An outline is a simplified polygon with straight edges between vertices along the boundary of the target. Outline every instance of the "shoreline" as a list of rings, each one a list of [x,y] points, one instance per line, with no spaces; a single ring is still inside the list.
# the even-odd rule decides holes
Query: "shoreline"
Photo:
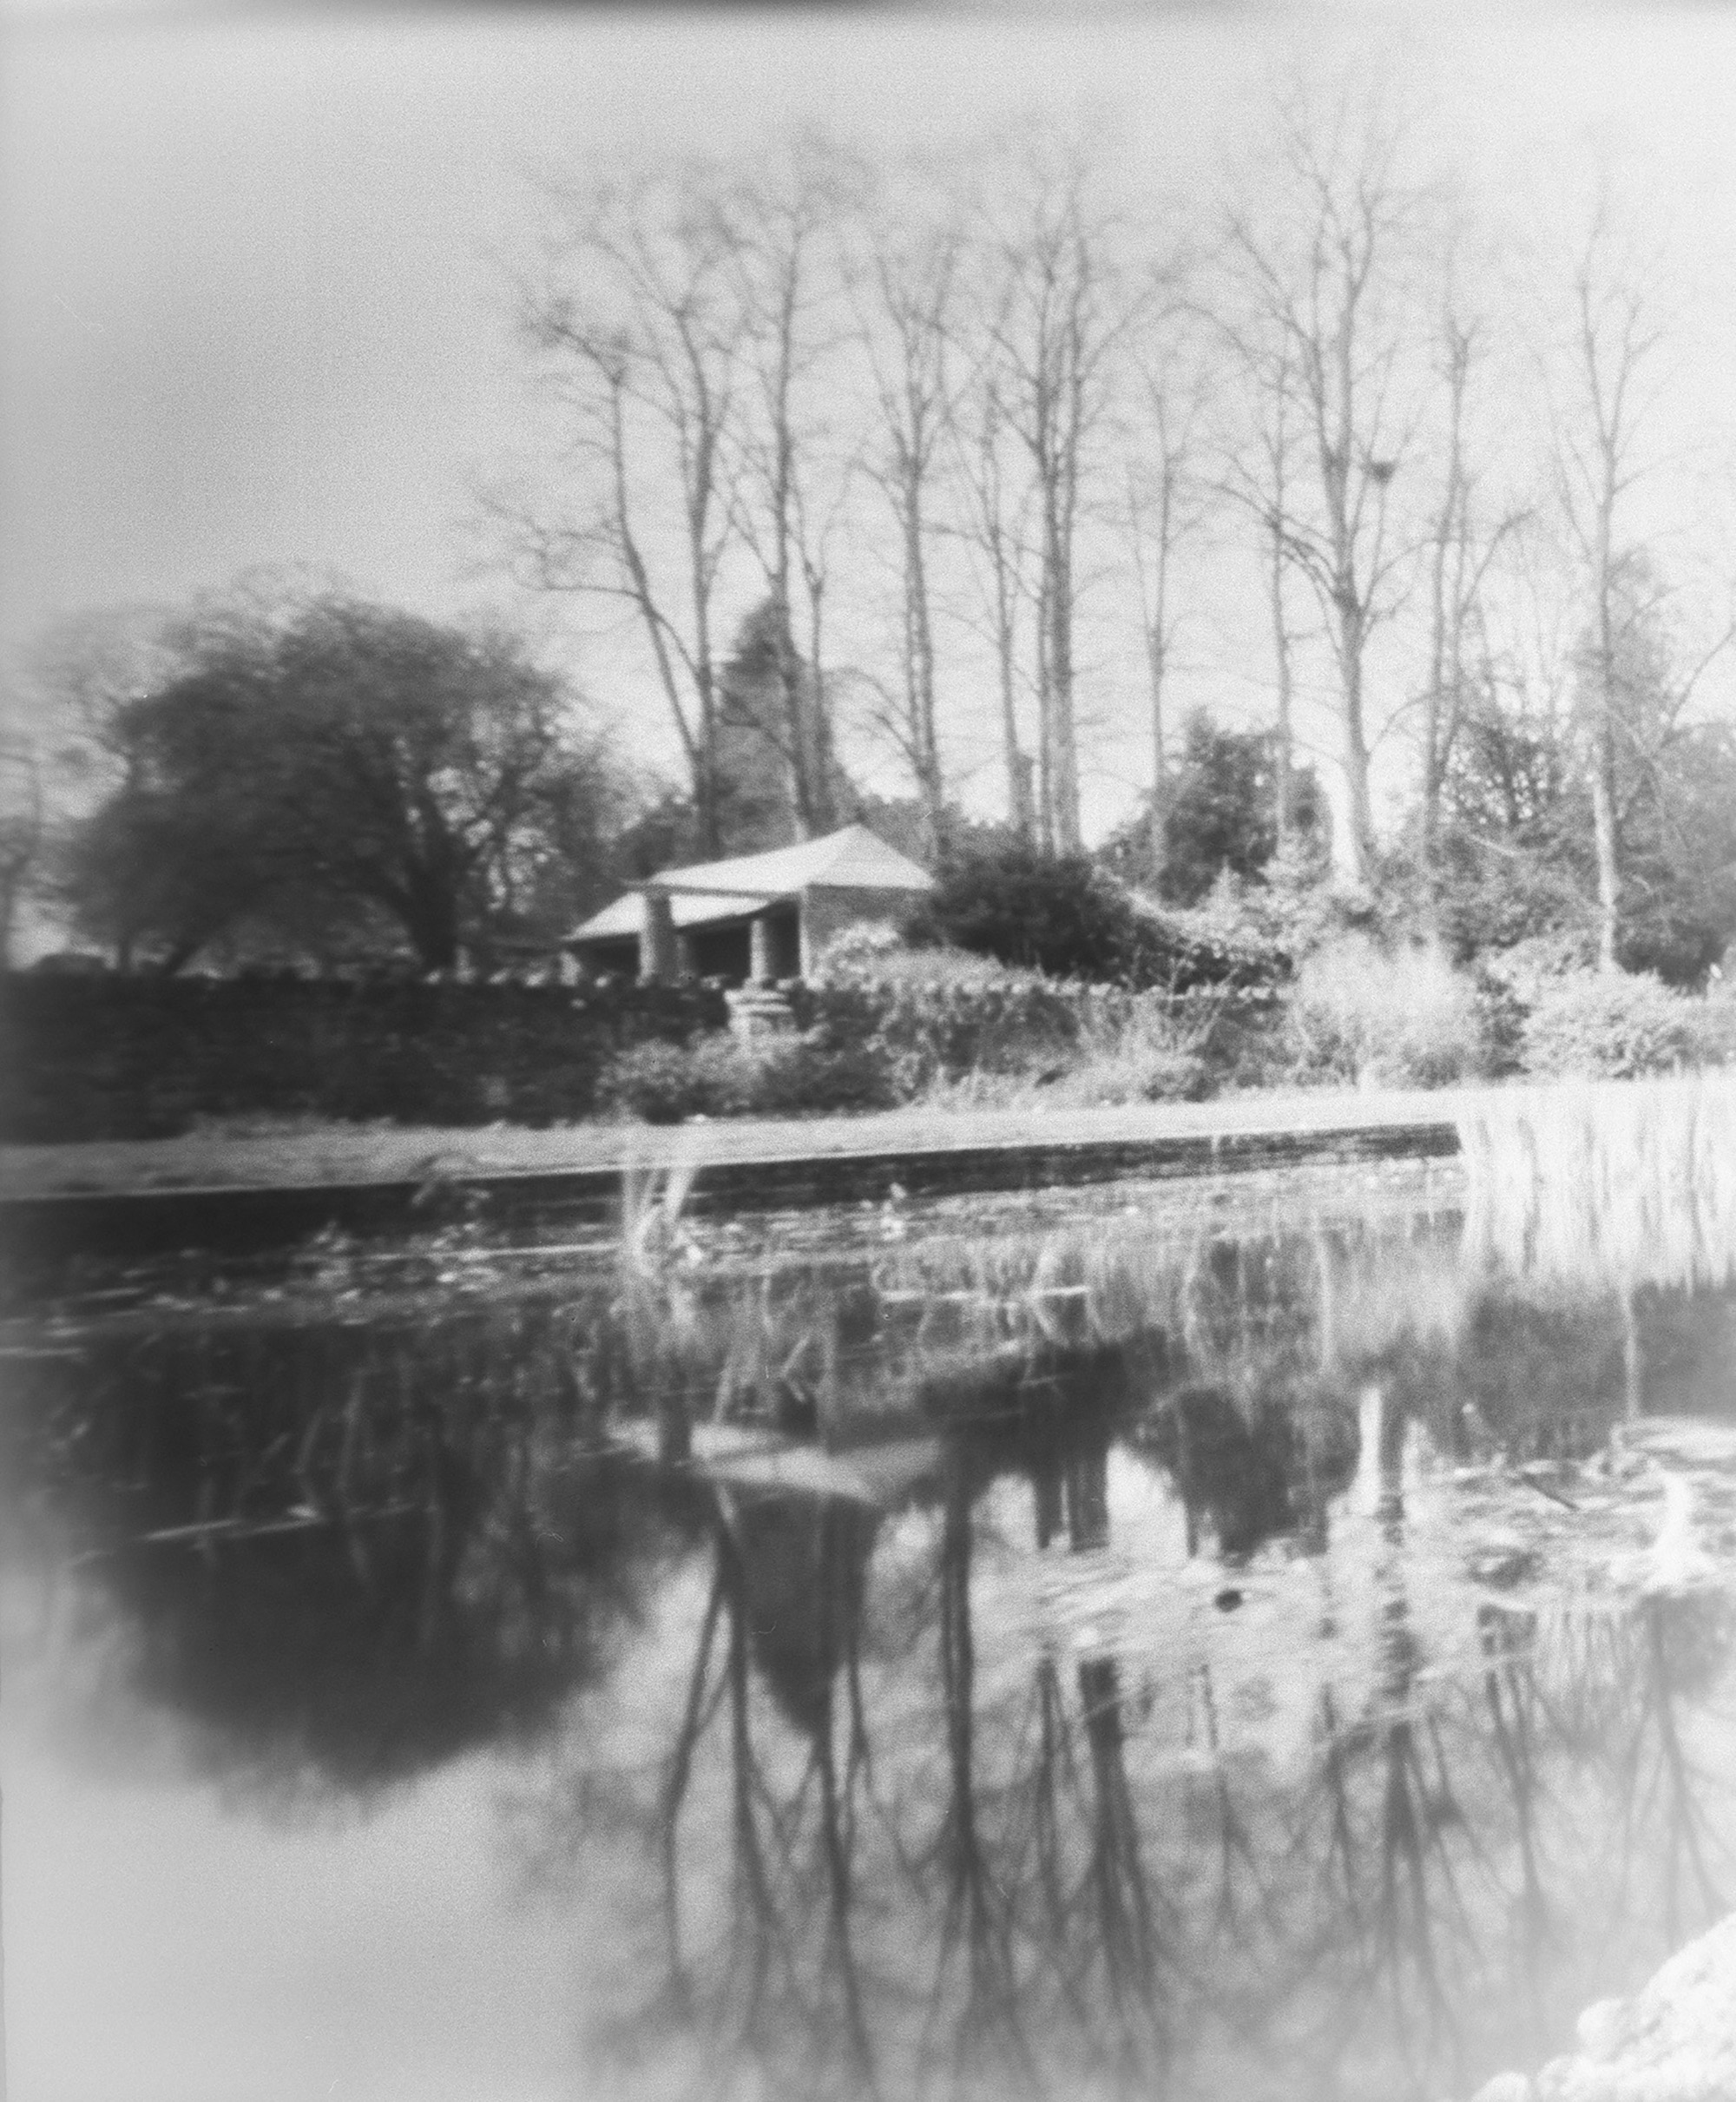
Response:
[[[46,1196],[274,1188],[601,1173],[691,1164],[699,1170],[806,1160],[824,1162],[1036,1147],[1059,1151],[1093,1147],[1232,1146],[1239,1140],[1287,1136],[1327,1143],[1334,1137],[1426,1128],[1456,1131],[1458,1109],[1489,1090],[1297,1091],[1101,1109],[895,1110],[848,1117],[687,1122],[674,1127],[598,1121],[541,1130],[503,1123],[479,1127],[239,1123],[161,1138],[0,1145],[0,1203]]]
[[[383,1236],[467,1221],[536,1231],[610,1220],[632,1175],[667,1173],[693,1177],[687,1209],[699,1214],[901,1203],[904,1199],[1084,1186],[1127,1180],[1194,1180],[1263,1170],[1452,1158],[1461,1150],[1454,1093],[1342,1093],[1093,1110],[899,1111],[849,1119],[750,1121],[658,1127],[608,1123],[542,1132],[498,1126],[467,1132],[332,1128],[245,1136],[202,1132],[176,1139],[10,1149],[0,1153],[0,1252],[15,1272],[40,1276],[78,1257],[141,1257],[195,1250],[250,1255],[292,1246],[325,1232]]]

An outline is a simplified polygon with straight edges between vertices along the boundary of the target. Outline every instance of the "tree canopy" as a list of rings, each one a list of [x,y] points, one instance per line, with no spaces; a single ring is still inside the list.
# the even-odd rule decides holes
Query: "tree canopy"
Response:
[[[317,955],[410,953],[424,970],[450,968],[464,952],[486,959],[503,938],[559,932],[608,885],[608,848],[621,791],[600,745],[577,728],[570,695],[510,636],[447,627],[378,605],[327,595],[278,613],[187,623],[163,676],[115,708],[107,740],[120,765],[119,786],[75,832],[66,861],[67,893],[84,932],[113,944],[122,959],[175,970],[215,946],[243,940]]]

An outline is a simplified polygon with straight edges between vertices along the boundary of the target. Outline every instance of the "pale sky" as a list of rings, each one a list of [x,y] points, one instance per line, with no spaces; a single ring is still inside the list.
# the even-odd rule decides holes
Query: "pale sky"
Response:
[[[524,440],[526,406],[498,254],[529,226],[528,163],[564,154],[746,149],[814,122],[869,145],[933,144],[1033,110],[1078,114],[1122,139],[1142,180],[1206,205],[1288,68],[1382,49],[1436,141],[1489,196],[1547,218],[1564,168],[1609,155],[1644,191],[1685,261],[1695,314],[1683,394],[1717,412],[1736,352],[1736,23],[1713,9],[1236,7],[1062,13],[398,12],[362,15],[12,3],[4,9],[0,82],[0,645],[16,652],[49,621],[90,606],[183,599],[252,565],[303,563],[339,571],[362,593],[444,616],[505,600],[504,586],[470,564],[470,487]],[[588,668],[617,708],[639,706],[630,669],[613,657]]]

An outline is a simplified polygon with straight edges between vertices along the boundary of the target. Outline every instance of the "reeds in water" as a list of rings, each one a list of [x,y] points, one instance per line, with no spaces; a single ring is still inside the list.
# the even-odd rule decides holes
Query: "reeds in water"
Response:
[[[1736,1074],[1709,1072],[1667,1079],[1579,1083],[1492,1091],[1467,1101],[1457,1115],[1469,1181],[1464,1252],[1523,1280],[1597,1286],[1717,1287],[1736,1279]]]

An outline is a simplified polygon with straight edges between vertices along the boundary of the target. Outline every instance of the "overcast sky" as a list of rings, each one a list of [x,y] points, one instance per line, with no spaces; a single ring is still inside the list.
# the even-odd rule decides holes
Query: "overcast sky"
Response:
[[[1141,174],[1181,194],[1213,193],[1274,82],[1295,63],[1383,47],[1433,134],[1491,194],[1550,205],[1552,170],[1609,153],[1653,195],[1690,264],[1700,315],[1699,385],[1721,393],[1736,326],[1736,24],[1715,10],[1212,7],[1112,13],[668,13],[151,11],[137,5],[11,4],[0,92],[0,293],[4,313],[0,641],[14,650],[54,617],[93,604],[182,598],[253,564],[304,562],[340,571],[365,593],[444,615],[500,596],[501,588],[465,566],[470,486],[520,440],[525,416],[498,254],[528,222],[527,163],[554,154],[694,148],[727,153],[812,122],[870,143],[930,142],[1032,109],[1082,110],[1121,133]]]

